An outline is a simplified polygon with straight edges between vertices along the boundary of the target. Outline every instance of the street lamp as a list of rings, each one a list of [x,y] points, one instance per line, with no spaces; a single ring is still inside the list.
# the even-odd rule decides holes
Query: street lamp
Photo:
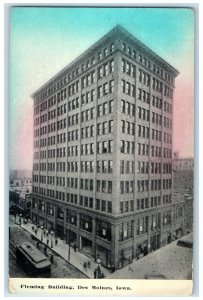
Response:
[[[41,241],[43,241],[43,231],[44,227],[42,225],[41,227]]]
[[[53,238],[54,232],[52,231],[50,232],[51,236],[51,248],[53,248]]]
[[[101,272],[100,268],[101,262],[101,261],[98,257],[97,261],[98,267],[98,278],[100,278]]]

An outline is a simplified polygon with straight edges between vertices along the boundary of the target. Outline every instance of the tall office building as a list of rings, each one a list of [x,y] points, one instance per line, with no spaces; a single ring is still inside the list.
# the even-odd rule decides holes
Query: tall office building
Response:
[[[34,152],[33,171],[32,220],[37,224],[42,225],[49,229],[72,245],[76,244],[79,250],[96,259],[99,258],[105,267],[115,269],[120,268],[131,262],[133,258],[146,254],[168,243],[183,230],[184,204],[174,205],[172,198],[172,121],[174,81],[179,72],[120,26],[116,26],[102,38],[71,63],[52,78],[32,95],[34,102]]]

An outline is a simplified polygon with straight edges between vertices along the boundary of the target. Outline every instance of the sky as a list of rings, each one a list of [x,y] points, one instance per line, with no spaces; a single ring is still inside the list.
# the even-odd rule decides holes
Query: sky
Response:
[[[178,70],[180,74],[176,79],[176,86],[174,94],[174,123],[173,150],[179,152],[179,157],[193,157],[194,135],[194,15],[192,9],[176,8],[58,8],[16,7],[10,9],[10,39],[9,94],[9,161],[10,169],[32,169],[33,141],[33,101],[30,95],[53,76],[114,27],[119,24],[154,51]]]

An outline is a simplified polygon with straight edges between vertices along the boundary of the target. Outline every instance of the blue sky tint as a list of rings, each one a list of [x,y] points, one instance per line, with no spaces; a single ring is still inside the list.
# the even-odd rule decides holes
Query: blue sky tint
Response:
[[[30,96],[33,92],[54,75],[115,26],[119,24],[179,70],[183,74],[189,74],[193,65],[193,44],[194,40],[193,31],[194,17],[192,9],[168,8],[52,8],[16,7],[11,9],[10,18],[10,113],[11,120],[10,125],[10,131],[11,151],[10,156],[11,166],[15,167],[18,163],[15,158],[20,156],[11,148],[13,143],[22,143],[18,150],[23,146],[23,141],[17,140],[19,130],[23,126],[22,121],[22,113],[27,112],[32,120],[32,100]],[[31,167],[32,163],[32,154],[25,163]],[[31,141],[29,147],[29,154],[33,150]]]

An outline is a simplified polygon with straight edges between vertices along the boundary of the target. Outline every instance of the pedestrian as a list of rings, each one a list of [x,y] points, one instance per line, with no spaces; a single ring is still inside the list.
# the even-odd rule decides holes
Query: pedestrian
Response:
[[[94,279],[98,278],[97,277],[97,269],[95,269],[94,272]]]
[[[37,235],[37,227],[35,230],[35,235]]]
[[[55,246],[57,246],[58,240],[59,239],[55,238]]]
[[[49,246],[49,239],[47,237],[47,246]]]
[[[87,268],[87,265],[85,261],[83,267],[86,271]]]
[[[50,260],[53,265],[54,259],[54,257],[52,253],[50,259]]]
[[[77,248],[76,244],[74,244],[74,252],[76,252]]]
[[[91,266],[91,262],[89,260],[87,264],[88,268],[92,267]]]
[[[48,237],[48,230],[46,230],[46,237]]]
[[[45,244],[44,249],[44,253],[47,257],[47,246]]]

